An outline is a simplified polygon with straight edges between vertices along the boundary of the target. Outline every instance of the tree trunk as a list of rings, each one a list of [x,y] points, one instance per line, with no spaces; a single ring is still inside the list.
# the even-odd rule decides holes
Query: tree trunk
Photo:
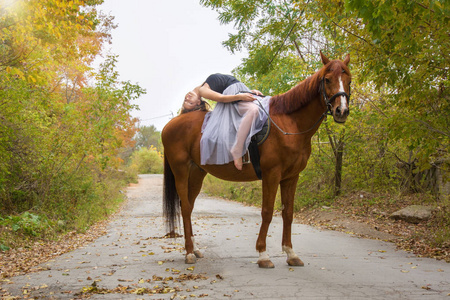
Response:
[[[335,155],[335,178],[334,195],[335,197],[339,195],[341,191],[342,175],[343,158],[344,146],[345,143],[340,140],[336,143],[336,148],[334,153]]]
[[[343,140],[345,135],[345,130],[343,131],[341,136],[338,139],[335,134],[326,126],[328,136],[333,152],[335,159],[335,164],[334,187],[334,197],[338,196],[341,193],[342,175],[343,158],[344,146],[345,144]]]

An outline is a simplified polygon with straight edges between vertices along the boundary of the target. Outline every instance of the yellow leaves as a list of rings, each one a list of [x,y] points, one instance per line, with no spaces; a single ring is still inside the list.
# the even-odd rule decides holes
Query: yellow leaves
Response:
[[[35,77],[31,76],[32,75],[28,75],[27,78],[28,78],[28,82],[32,83],[36,83],[36,81]]]
[[[12,67],[8,66],[7,68],[6,66],[6,70],[9,74],[14,75],[19,78],[23,80],[25,80],[25,76],[24,72],[23,72],[19,69],[15,67]]]

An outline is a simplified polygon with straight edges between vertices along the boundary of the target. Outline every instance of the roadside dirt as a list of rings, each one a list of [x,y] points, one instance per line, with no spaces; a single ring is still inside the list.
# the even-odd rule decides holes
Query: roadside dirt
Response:
[[[379,201],[379,203],[373,200],[388,197],[365,193],[358,193],[353,195],[340,198],[334,202],[332,207],[324,206],[320,208],[313,208],[305,209],[295,215],[296,222],[313,226],[320,228],[339,231],[366,238],[375,239],[392,242],[396,244],[399,249],[405,250],[413,253],[419,256],[434,258],[450,262],[450,241],[445,241],[439,245],[434,246],[437,232],[442,229],[440,221],[436,215],[428,221],[422,222],[418,224],[413,224],[399,220],[394,220],[389,217],[392,213],[400,209],[409,205],[420,203],[421,200],[416,197],[402,197],[386,205],[386,201]],[[368,205],[361,205],[361,199],[365,199]]]

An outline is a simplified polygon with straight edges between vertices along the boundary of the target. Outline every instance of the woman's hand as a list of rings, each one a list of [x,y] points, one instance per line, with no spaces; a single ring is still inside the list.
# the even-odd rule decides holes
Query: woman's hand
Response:
[[[263,94],[258,90],[251,90],[251,92],[259,96],[263,96]]]
[[[243,93],[235,95],[237,98],[237,100],[248,101],[252,101],[256,100],[255,96],[249,93]]]

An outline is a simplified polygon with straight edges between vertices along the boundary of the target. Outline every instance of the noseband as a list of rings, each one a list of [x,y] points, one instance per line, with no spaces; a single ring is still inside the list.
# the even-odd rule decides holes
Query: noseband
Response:
[[[325,91],[325,77],[322,77],[320,87],[319,87],[322,92],[322,97],[323,95],[324,102],[327,108],[327,111],[324,113],[327,115],[332,115],[332,103],[336,98],[340,96],[344,96],[347,98],[347,102],[349,102],[351,93],[350,86],[349,87],[349,94],[348,94],[344,92],[339,92],[335,94],[330,98],[329,99]]]

